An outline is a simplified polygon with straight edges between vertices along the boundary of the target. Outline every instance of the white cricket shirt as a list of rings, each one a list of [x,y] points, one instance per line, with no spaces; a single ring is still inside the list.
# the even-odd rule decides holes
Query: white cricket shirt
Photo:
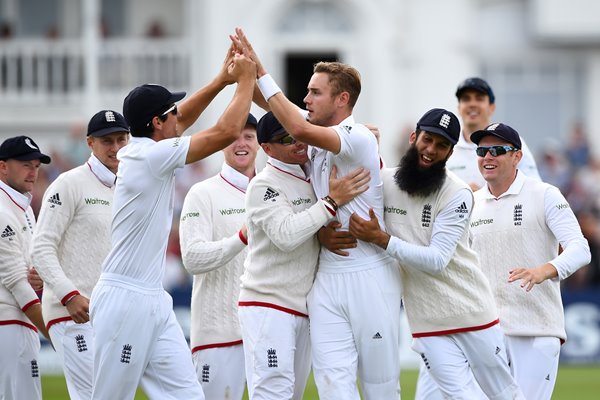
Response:
[[[112,240],[112,248],[103,265],[103,273],[109,273],[123,275],[133,279],[148,287],[162,287],[168,238],[171,229],[174,203],[174,176],[176,168],[184,168],[191,137],[187,136],[167,139],[157,142],[149,138],[141,137],[132,137],[128,145],[119,150],[117,156],[120,161],[113,202],[113,216],[111,236]]]

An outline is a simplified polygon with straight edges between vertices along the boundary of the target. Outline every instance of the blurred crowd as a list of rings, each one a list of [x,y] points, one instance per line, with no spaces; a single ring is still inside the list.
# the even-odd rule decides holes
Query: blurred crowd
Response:
[[[582,290],[600,287],[600,158],[594,155],[582,124],[575,124],[564,141],[548,140],[537,155],[539,173],[543,180],[559,188],[569,202],[580,223],[584,235],[589,242],[592,255],[590,264],[580,269],[563,282],[563,290]],[[192,185],[210,176],[215,171],[207,171],[207,161],[199,161],[178,171],[173,225],[167,251],[167,267],[163,284],[168,291],[191,289],[191,277],[183,267],[179,245],[179,216],[185,195]],[[61,173],[83,163],[88,159],[90,152],[85,141],[85,133],[83,129],[73,129],[68,147],[60,149],[51,149],[52,163],[42,168],[33,195],[32,207],[37,217],[45,189]]]

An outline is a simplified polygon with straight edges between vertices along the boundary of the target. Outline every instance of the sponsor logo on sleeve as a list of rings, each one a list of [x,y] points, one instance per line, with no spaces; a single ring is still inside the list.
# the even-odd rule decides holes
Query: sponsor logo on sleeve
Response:
[[[275,198],[279,196],[279,193],[273,189],[269,187],[268,187],[263,198],[264,201],[272,200],[270,201],[274,202],[275,200]]]

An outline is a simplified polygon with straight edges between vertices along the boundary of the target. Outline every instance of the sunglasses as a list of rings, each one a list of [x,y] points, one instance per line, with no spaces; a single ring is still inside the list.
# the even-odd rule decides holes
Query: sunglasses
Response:
[[[510,151],[517,151],[520,149],[506,145],[497,145],[493,146],[480,146],[476,148],[476,154],[480,157],[484,157],[488,151],[492,156],[496,157],[505,154]]]
[[[277,140],[271,141],[271,143],[278,143],[283,145],[286,146],[293,144],[294,144],[297,142],[293,137],[289,135],[286,135]]]
[[[177,105],[175,104],[174,104],[170,107],[159,116],[165,116],[169,113],[171,113],[173,115],[177,115],[178,113]]]
[[[178,105],[174,104],[171,106],[165,111],[159,115],[158,116],[163,122],[166,121],[168,114],[170,113],[175,116],[177,116],[178,112],[177,106]],[[151,125],[152,121],[152,120],[145,125],[148,127]]]

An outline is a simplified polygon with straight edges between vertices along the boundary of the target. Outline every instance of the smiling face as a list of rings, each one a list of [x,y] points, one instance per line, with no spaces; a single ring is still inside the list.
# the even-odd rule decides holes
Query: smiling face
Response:
[[[119,162],[116,156],[118,151],[128,143],[129,134],[126,132],[117,132],[99,137],[87,136],[87,143],[95,157],[113,173],[117,172]]]
[[[250,125],[246,125],[242,132],[241,136],[223,150],[225,162],[237,171],[249,177],[253,176],[255,172],[255,161],[259,146],[256,134],[256,128]]]
[[[266,154],[278,160],[288,164],[292,164],[303,165],[308,161],[307,146],[305,143],[295,141],[295,143],[287,145],[275,142],[285,136],[289,135],[285,133],[272,139],[271,142],[264,143],[261,145]]]
[[[450,141],[440,135],[427,132],[428,131],[421,131],[419,135],[417,136],[416,132],[411,133],[409,141],[412,145],[414,143],[418,153],[419,167],[424,168],[429,168],[435,163],[447,160],[452,153],[453,147]]]
[[[460,96],[458,106],[458,111],[461,117],[463,124],[463,129],[466,134],[466,139],[470,141],[469,137],[472,132],[483,129],[490,124],[491,119],[496,107],[494,103],[491,103],[488,95],[475,90],[465,90]]]
[[[507,153],[494,157],[489,151],[482,157],[478,157],[478,165],[480,172],[487,183],[491,193],[496,196],[498,196],[506,191],[515,179],[516,175],[517,166],[522,157],[522,153],[519,149],[518,151],[508,151]],[[483,146],[504,145],[514,147],[511,143],[495,136],[489,135],[482,138],[478,145]]]
[[[23,194],[32,191],[38,176],[39,168],[41,164],[40,160],[37,159],[25,161],[10,159],[6,160],[0,161],[0,179],[10,187]]]

